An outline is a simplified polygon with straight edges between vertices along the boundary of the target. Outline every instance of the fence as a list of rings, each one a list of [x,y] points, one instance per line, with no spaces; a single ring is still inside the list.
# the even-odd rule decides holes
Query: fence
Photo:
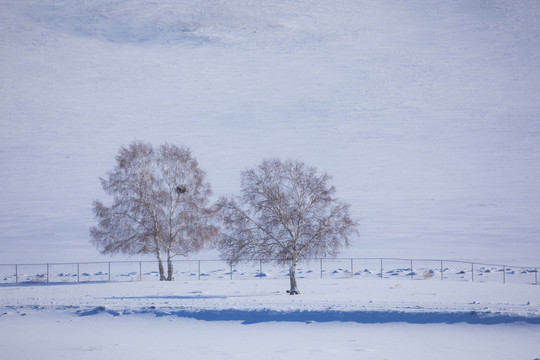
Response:
[[[448,260],[397,259],[388,258],[336,258],[332,259],[314,259],[302,261],[297,267],[297,278],[334,278],[385,279],[438,280],[538,284],[538,268],[476,263]],[[0,284],[33,282],[46,283],[79,282],[142,281],[159,281],[157,261],[123,261],[114,262],[61,263],[39,264],[0,264]],[[240,279],[288,278],[289,270],[266,261],[245,261],[233,266],[222,260],[173,260],[175,280]]]

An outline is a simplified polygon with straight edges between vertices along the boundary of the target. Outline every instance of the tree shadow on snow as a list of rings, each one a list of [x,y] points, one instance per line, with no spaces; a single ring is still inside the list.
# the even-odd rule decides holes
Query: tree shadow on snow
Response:
[[[332,310],[312,311],[292,311],[254,310],[256,311],[229,309],[231,310],[203,310],[194,312],[184,311],[171,312],[171,315],[209,321],[216,321],[233,320],[240,321],[244,324],[252,324],[266,322],[332,322],[336,321],[343,322],[354,322],[364,324],[390,323],[429,324],[444,323],[449,324],[462,323],[473,324],[492,325],[521,322],[531,324],[540,324],[540,317],[513,315],[471,311],[465,312],[413,312],[391,311],[336,311]],[[156,314],[159,317],[164,315]]]
[[[262,310],[242,310],[236,309],[214,310],[179,310],[172,307],[160,308],[152,306],[138,310],[129,310],[126,314],[100,306],[93,309],[77,312],[81,316],[95,315],[101,313],[106,313],[116,316],[134,314],[153,314],[158,317],[171,316],[207,321],[239,321],[243,324],[253,324],[269,322],[298,322],[311,323],[334,322],[353,322],[363,324],[397,323],[420,324],[452,324],[461,323],[487,325],[492,325],[514,323],[540,324],[540,316],[531,316],[472,311],[462,312],[417,312],[395,311],[339,311],[331,310],[309,311],[278,311],[266,309]]]

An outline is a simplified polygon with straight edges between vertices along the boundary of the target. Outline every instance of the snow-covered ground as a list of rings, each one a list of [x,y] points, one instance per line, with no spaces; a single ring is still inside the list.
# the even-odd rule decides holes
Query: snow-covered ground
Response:
[[[111,169],[119,147],[138,139],[158,144],[169,142],[190,146],[218,196],[238,191],[240,171],[268,157],[297,158],[332,174],[340,198],[351,203],[353,216],[360,221],[360,236],[341,257],[446,259],[540,267],[540,2],[535,0],[387,0],[255,0],[0,0],[0,264],[105,261],[88,242],[92,199],[105,198],[97,179]],[[0,352],[2,359],[145,359],[153,358],[234,359],[334,358],[347,359],[540,359],[538,285],[406,280],[399,276],[385,280],[331,279],[301,279],[301,296],[284,295],[285,279],[65,284],[0,285]],[[193,257],[214,258],[217,254],[210,252]]]
[[[268,157],[297,158],[332,174],[340,197],[352,204],[352,214],[361,222],[361,236],[343,256],[453,259],[531,266],[540,266],[540,120],[540,3],[535,0],[378,1],[364,0],[257,1],[195,0],[175,1],[137,0],[0,0],[0,263],[78,262],[103,259],[88,242],[88,228],[93,224],[91,205],[93,198],[106,199],[97,179],[111,169],[118,149],[137,138],[157,145],[167,141],[190,146],[218,196],[238,190],[240,171]]]
[[[201,359],[285,359],[300,358],[326,359],[330,358],[351,359],[535,359],[540,357],[538,334],[540,330],[540,287],[529,285],[508,285],[483,283],[339,279],[300,281],[301,296],[286,295],[287,282],[282,280],[150,282],[0,286],[0,350],[5,359],[140,359],[174,357]]]

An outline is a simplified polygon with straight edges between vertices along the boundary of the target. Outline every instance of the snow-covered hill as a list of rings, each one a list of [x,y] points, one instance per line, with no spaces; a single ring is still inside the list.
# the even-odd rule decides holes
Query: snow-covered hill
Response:
[[[27,262],[85,261],[101,258],[88,242],[92,199],[105,197],[97,180],[111,168],[118,148],[138,138],[156,144],[171,142],[190,146],[218,196],[237,191],[240,171],[268,157],[299,158],[333,175],[339,196],[353,204],[352,212],[361,223],[361,236],[343,256],[452,258],[529,265],[540,265],[540,3],[534,0],[378,1],[359,0],[261,1],[54,0],[0,0],[0,263]]]

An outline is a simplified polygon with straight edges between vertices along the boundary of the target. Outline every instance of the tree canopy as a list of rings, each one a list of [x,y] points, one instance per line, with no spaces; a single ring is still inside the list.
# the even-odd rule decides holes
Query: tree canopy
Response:
[[[290,294],[298,294],[295,271],[299,260],[320,256],[335,256],[342,247],[348,246],[351,236],[358,233],[357,224],[350,216],[349,211],[350,206],[335,197],[336,189],[328,184],[331,178],[327,173],[318,174],[316,168],[306,165],[300,161],[282,161],[278,159],[263,160],[256,168],[243,171],[241,175],[241,191],[239,196],[222,197],[217,204],[224,227],[217,243],[222,257],[233,263],[245,259],[264,259],[290,265]]]
[[[176,256],[185,256],[199,250],[217,236],[218,229],[213,222],[214,212],[209,205],[209,200],[212,193],[210,184],[205,181],[205,172],[199,168],[198,163],[187,147],[165,144],[156,149],[150,144],[137,141],[126,147],[121,147],[116,158],[116,165],[100,183],[107,194],[113,197],[112,203],[108,206],[96,199],[93,204],[93,211],[98,224],[90,229],[92,242],[102,253],[153,254],[157,257],[161,280],[173,280],[172,258]],[[168,268],[166,277],[162,261],[162,254],[166,254]]]

